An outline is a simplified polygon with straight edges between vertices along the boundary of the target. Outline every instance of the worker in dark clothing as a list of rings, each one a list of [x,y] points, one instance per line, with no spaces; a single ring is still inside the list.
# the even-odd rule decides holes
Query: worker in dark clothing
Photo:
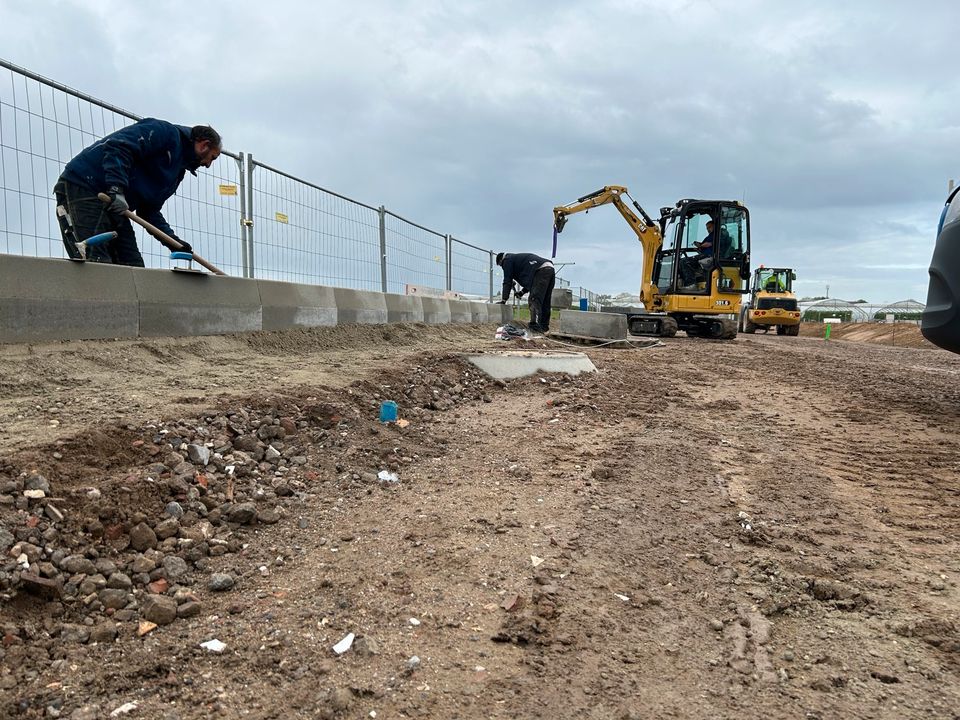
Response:
[[[551,261],[530,253],[511,254],[507,253],[499,253],[496,257],[496,264],[502,268],[504,277],[501,304],[505,304],[515,281],[522,289],[518,296],[529,293],[528,303],[530,311],[530,319],[529,328],[536,332],[547,332],[549,328],[551,309],[551,298],[555,283],[555,268]]]
[[[82,151],[67,164],[54,189],[57,202],[57,216],[67,254],[74,259],[84,258],[76,244],[101,233],[115,231],[118,237],[107,243],[86,247],[86,260],[97,262],[143,267],[144,263],[131,222],[122,212],[129,210],[180,242],[186,252],[192,252],[192,247],[176,235],[161,213],[164,202],[176,192],[187,171],[195,175],[199,167],[210,167],[220,154],[222,142],[219,134],[210,126],[178,126],[162,120],[147,118],[110,134]],[[105,193],[111,198],[108,204],[98,199],[98,193]]]

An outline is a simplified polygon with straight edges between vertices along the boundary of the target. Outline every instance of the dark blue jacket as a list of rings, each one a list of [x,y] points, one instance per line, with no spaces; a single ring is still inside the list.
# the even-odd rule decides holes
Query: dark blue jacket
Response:
[[[176,236],[160,212],[164,202],[175,193],[187,170],[194,174],[200,164],[190,137],[191,128],[152,118],[146,118],[111,134],[83,150],[67,164],[61,176],[63,180],[87,188],[94,193],[104,192],[114,185],[122,188],[128,204],[142,218],[168,234]]]
[[[501,262],[504,278],[502,290],[502,301],[509,300],[509,295],[515,280],[526,292],[532,287],[534,273],[545,263],[551,263],[551,261],[531,253],[505,254]]]

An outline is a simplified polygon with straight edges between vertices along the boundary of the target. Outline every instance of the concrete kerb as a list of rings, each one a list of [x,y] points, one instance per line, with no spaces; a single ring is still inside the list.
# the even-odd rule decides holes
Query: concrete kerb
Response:
[[[136,268],[132,270],[139,306],[141,336],[187,336],[223,334],[262,330],[262,308],[258,280],[198,274],[178,273],[173,271]]]
[[[316,327],[335,326],[338,321],[338,311],[334,288],[330,287],[289,283],[277,281],[257,280],[262,308],[262,330],[271,331],[302,327]]]
[[[424,319],[423,321],[427,324],[435,325],[440,324],[449,324],[451,320],[450,300],[443,298],[438,298],[425,296],[421,296]]]
[[[7,343],[130,337],[137,337],[139,330],[138,301],[131,268],[109,265],[7,255],[0,255],[0,342]]]
[[[388,316],[387,303],[383,293],[342,288],[334,288],[338,314],[338,324],[354,323],[359,324],[386,324]]]
[[[627,338],[628,331],[626,315],[617,313],[587,312],[571,310],[560,311],[557,333],[561,335],[595,338],[609,340],[618,340]]]
[[[387,323],[424,323],[424,309],[421,296],[394,294],[385,294],[385,299],[387,310]]]

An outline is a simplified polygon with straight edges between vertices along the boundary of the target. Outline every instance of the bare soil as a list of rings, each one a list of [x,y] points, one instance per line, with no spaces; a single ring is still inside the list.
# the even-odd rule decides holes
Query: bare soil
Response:
[[[0,534],[37,555],[29,569],[61,580],[61,594],[45,597],[23,585],[24,559],[9,555],[0,566],[0,717],[130,718],[958,718],[960,706],[960,357],[934,349],[757,334],[725,343],[678,337],[646,350],[586,349],[599,372],[493,382],[462,361],[463,351],[505,349],[490,327],[368,327],[216,338],[71,343],[0,348]],[[71,593],[93,574],[63,570],[64,554],[123,569],[161,552],[187,559],[185,574],[158,566],[146,586],[134,575],[127,606],[106,609],[96,594]],[[147,551],[134,550],[136,526],[159,528],[171,499],[188,508],[176,534]],[[141,624],[152,594],[201,610],[153,628]],[[222,458],[190,468],[182,447],[206,441]],[[404,426],[378,423],[377,411],[382,399],[396,400]],[[47,498],[27,500],[21,490],[40,474],[50,482]],[[233,513],[241,499],[257,507],[256,519],[240,522]],[[236,580],[227,592],[209,588],[216,572]],[[356,640],[341,656],[331,648],[350,632]],[[227,644],[222,654],[199,647],[213,638]],[[380,471],[397,474],[397,482],[377,480]]]

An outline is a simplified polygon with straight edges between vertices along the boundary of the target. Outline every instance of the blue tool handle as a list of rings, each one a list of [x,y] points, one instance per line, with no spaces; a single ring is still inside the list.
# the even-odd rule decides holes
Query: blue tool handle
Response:
[[[185,252],[181,251],[172,251],[170,257],[171,259],[176,260],[192,260],[193,256],[192,253]]]
[[[85,241],[87,246],[96,245],[108,242],[116,238],[118,234],[116,231],[109,231],[95,235],[89,238]]]

